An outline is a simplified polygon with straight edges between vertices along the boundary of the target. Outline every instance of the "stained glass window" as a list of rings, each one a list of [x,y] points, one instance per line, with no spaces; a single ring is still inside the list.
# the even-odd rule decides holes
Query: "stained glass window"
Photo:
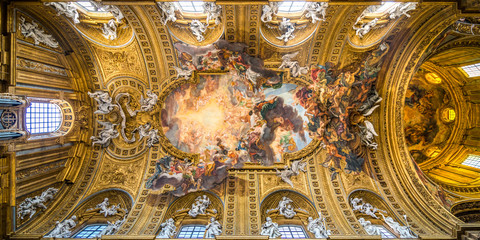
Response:
[[[476,77],[480,76],[480,63],[476,63],[478,64],[474,64],[466,66],[461,67],[465,72],[468,76],[469,77]]]
[[[96,224],[94,225],[88,225],[86,226],[81,230],[77,233],[75,234],[73,238],[94,238],[98,236],[107,226],[107,224]]]
[[[27,130],[32,134],[44,133],[53,132],[59,129],[60,125],[62,121],[62,115],[59,107],[55,104],[50,103],[46,102],[32,102],[29,108],[27,108],[26,117],[26,122]]]
[[[468,166],[480,169],[480,156],[478,155],[469,154],[462,164]]]
[[[197,13],[203,13],[204,11],[204,6],[203,8],[204,2],[198,1],[179,1],[177,3],[179,7],[182,12]]]
[[[379,225],[375,225],[380,228],[381,237],[382,239],[387,238],[397,238],[397,236],[396,236],[387,229],[386,230],[385,226]]]
[[[281,13],[294,13],[303,11],[306,4],[306,2],[301,2],[283,1],[285,2],[281,2],[278,6],[278,12]]]
[[[282,225],[284,226],[279,226],[279,230],[282,235],[281,236],[282,239],[300,239],[307,238],[307,236],[303,228],[304,227],[293,225]]]
[[[190,238],[195,239],[200,238],[204,238],[206,227],[205,225],[188,225],[186,226],[182,226],[182,227],[177,237],[178,238]]]

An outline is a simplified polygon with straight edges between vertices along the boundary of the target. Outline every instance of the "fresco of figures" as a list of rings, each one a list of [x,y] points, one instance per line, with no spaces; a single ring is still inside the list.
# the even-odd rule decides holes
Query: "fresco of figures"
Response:
[[[174,195],[182,195],[191,191],[211,188],[227,177],[227,170],[231,168],[241,168],[246,162],[268,166],[281,161],[282,153],[299,151],[306,146],[314,139],[321,141],[321,146],[326,149],[327,157],[323,165],[331,170],[333,179],[338,172],[359,173],[365,170],[366,151],[377,147],[375,140],[376,133],[371,122],[367,119],[377,107],[381,99],[375,89],[376,80],[384,56],[388,50],[388,45],[382,43],[377,50],[365,54],[365,60],[350,64],[341,70],[330,63],[311,66],[311,71],[307,73],[311,83],[307,86],[298,86],[283,80],[287,73],[264,68],[263,61],[246,53],[246,45],[221,40],[211,45],[201,47],[175,43],[181,68],[177,69],[178,74],[188,78],[188,73],[195,71],[199,74],[198,83],[185,84],[172,91],[167,97],[161,113],[161,121],[165,135],[175,147],[183,151],[201,154],[198,164],[185,159],[178,159],[168,156],[158,161],[156,172],[147,182],[147,188],[159,189],[166,184],[175,186]],[[213,74],[212,71],[220,71],[224,74]]]

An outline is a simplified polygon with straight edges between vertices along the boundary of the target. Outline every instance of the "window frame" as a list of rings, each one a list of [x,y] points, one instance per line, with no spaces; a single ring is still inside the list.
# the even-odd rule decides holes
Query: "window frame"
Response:
[[[470,79],[471,78],[479,78],[480,76],[480,62],[472,64],[471,64],[458,67],[459,70],[464,73],[465,76]],[[472,68],[474,67],[476,68],[474,72],[477,72],[475,76],[471,76],[468,69],[467,71],[465,68]]]
[[[462,166],[464,166],[478,170],[480,169],[480,155],[474,154],[467,154],[467,156],[461,163]],[[470,161],[474,163],[472,164],[465,164],[466,161]],[[474,159],[469,159],[472,158]]]
[[[30,135],[35,136],[54,134],[55,134],[59,132],[61,128],[64,123],[64,115],[61,107],[57,104],[50,101],[43,100],[39,100],[35,99],[36,100],[31,101],[28,107],[26,107],[25,112],[24,120],[25,124],[25,129]],[[32,113],[28,111],[32,106],[34,104],[49,104],[53,105],[57,108],[58,112],[60,115],[59,123],[55,130],[51,131],[43,132],[32,132],[30,128],[27,126],[34,124],[38,124],[40,123],[30,122],[28,121],[31,120],[31,116],[27,117],[28,115]],[[47,121],[48,122],[49,117],[46,117]]]
[[[109,225],[105,223],[91,223],[93,224],[88,224],[84,225],[81,229],[77,231],[73,234],[69,237],[71,238],[80,239],[92,239],[97,238],[102,231]],[[96,232],[98,229],[95,230],[91,232],[88,236],[89,237],[76,237],[79,235],[90,227],[94,227],[95,226],[103,226],[97,234],[93,236],[91,234]]]
[[[282,233],[281,239],[306,239],[310,238],[310,237],[303,225],[297,224],[283,224],[278,226],[279,232]],[[290,231],[288,232],[293,236],[292,232],[290,228],[290,227],[294,227],[299,228],[302,230],[304,237],[302,238],[294,238],[296,237],[290,238],[285,238],[283,237],[284,235],[281,230],[281,228],[286,228],[284,227],[288,227]]]
[[[202,224],[188,224],[180,226],[180,230],[178,232],[175,236],[175,238],[182,239],[201,239],[205,238],[206,225]],[[195,231],[196,226],[197,227],[203,227],[204,231],[202,236],[198,238],[192,238],[194,232],[195,233],[200,231]],[[190,232],[186,232],[188,233],[192,233],[187,237],[180,237],[181,234],[183,229],[189,227],[194,227],[194,230]]]

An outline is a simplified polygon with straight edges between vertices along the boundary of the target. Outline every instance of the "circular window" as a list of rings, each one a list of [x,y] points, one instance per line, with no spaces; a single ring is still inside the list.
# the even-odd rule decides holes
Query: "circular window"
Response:
[[[441,113],[441,119],[445,122],[453,122],[455,120],[456,114],[454,110],[455,109],[449,108],[445,108],[447,109],[443,109]]]

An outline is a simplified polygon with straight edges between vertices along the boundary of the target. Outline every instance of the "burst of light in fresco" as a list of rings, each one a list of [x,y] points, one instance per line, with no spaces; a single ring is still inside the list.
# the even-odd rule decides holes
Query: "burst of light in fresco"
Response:
[[[183,151],[193,153],[200,153],[202,160],[208,162],[217,153],[225,154],[236,162],[251,162],[269,165],[281,161],[282,153],[287,152],[294,152],[300,150],[310,143],[311,139],[304,129],[308,120],[304,115],[305,109],[297,104],[293,96],[297,86],[293,84],[285,84],[279,89],[263,88],[256,92],[249,90],[248,82],[236,75],[228,74],[224,75],[201,75],[199,84],[189,84],[181,86],[171,93],[167,99],[165,109],[167,118],[163,123],[166,136],[174,146]]]

